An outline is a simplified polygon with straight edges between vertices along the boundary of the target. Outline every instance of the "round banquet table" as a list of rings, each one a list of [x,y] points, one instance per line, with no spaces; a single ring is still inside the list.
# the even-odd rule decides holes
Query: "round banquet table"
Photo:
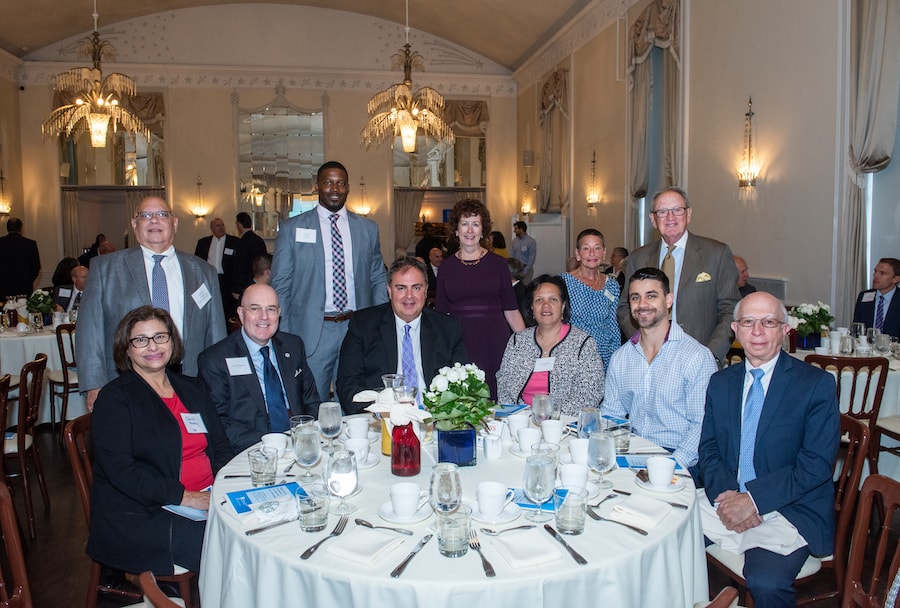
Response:
[[[250,537],[245,534],[246,527],[224,501],[227,492],[251,488],[248,479],[223,479],[226,474],[249,474],[248,456],[242,452],[220,471],[214,484],[200,574],[201,602],[208,606],[228,607],[305,605],[324,606],[380,606],[401,607],[487,605],[492,607],[577,606],[599,601],[605,605],[651,608],[689,606],[708,599],[707,569],[701,523],[694,487],[689,478],[681,492],[661,495],[637,487],[632,471],[619,469],[608,475],[618,489],[688,504],[689,510],[674,509],[645,537],[615,523],[586,519],[584,534],[565,537],[568,543],[588,560],[588,565],[578,565],[562,547],[559,560],[515,571],[492,544],[493,538],[479,533],[484,555],[496,569],[496,578],[485,578],[478,554],[471,550],[459,559],[440,556],[436,537],[426,544],[398,579],[389,575],[424,535],[433,531],[434,515],[417,524],[403,526],[415,534],[370,566],[339,559],[327,551],[331,539],[306,561],[299,554],[332,531],[339,517],[330,515],[324,532],[303,533],[295,520]],[[370,445],[379,455],[379,464],[359,472],[362,491],[347,500],[360,508],[351,515],[344,535],[354,532],[354,517],[366,519],[376,525],[399,525],[384,522],[377,514],[379,506],[388,501],[391,484],[412,479],[427,491],[433,461],[431,445],[422,445],[422,472],[417,476],[403,479],[390,474],[390,458],[380,454],[379,441]],[[477,466],[460,468],[464,502],[474,503],[475,489],[479,481],[494,480],[521,488],[525,461],[511,454],[505,438],[502,458],[488,462],[479,451]],[[631,451],[655,447],[640,438],[632,439]],[[606,515],[620,499],[606,501],[598,511]],[[523,514],[515,521],[495,528],[505,528],[528,523]],[[324,467],[320,461],[313,471],[321,475]],[[277,482],[293,480],[279,474]],[[602,490],[592,504],[608,493]]]

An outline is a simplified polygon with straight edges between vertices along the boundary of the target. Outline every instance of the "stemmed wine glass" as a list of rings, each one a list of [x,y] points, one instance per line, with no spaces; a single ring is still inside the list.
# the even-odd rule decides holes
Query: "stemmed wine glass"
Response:
[[[321,443],[319,437],[319,430],[312,416],[302,416],[303,420],[291,428],[291,433],[294,457],[297,463],[305,467],[305,473],[296,480],[302,483],[310,483],[320,477],[311,473],[311,468],[321,457]]]
[[[335,505],[331,505],[330,512],[339,515],[345,515],[356,511],[357,507],[343,500],[355,491],[358,485],[358,473],[355,455],[351,451],[340,449],[333,452],[328,462],[326,477],[326,485],[330,493],[338,497],[340,501]]]
[[[527,519],[536,522],[542,522],[551,520],[551,516],[540,507],[552,497],[556,478],[556,468],[553,460],[550,456],[543,454],[527,456],[524,475],[524,491],[527,498],[537,505],[536,509],[526,515]]]
[[[870,346],[874,348],[877,340],[877,336],[881,335],[881,330],[875,327],[871,327],[866,330],[866,340]]]
[[[329,444],[323,449],[329,455],[334,452],[334,439],[340,434],[342,426],[342,413],[340,404],[336,402],[322,402],[319,407],[318,413],[319,429],[322,435],[329,439]]]
[[[535,394],[533,398],[532,407],[532,419],[539,428],[543,421],[558,417],[558,411],[555,407],[552,398],[546,394]]]
[[[606,430],[599,430],[591,433],[589,438],[588,453],[588,463],[591,468],[599,474],[599,480],[596,486],[603,489],[613,488],[612,482],[604,479],[603,475],[613,470],[616,465],[616,459],[615,438],[612,433]]]
[[[458,466],[452,463],[438,463],[433,468],[430,482],[429,501],[437,516],[446,515],[454,512],[460,507],[462,494],[461,483]]]

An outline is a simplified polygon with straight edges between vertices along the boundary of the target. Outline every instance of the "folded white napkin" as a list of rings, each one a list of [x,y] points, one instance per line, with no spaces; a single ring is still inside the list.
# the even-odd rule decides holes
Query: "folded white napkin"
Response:
[[[669,513],[673,508],[669,505],[655,499],[638,495],[632,495],[614,507],[608,518],[624,523],[635,525],[642,528],[649,529],[655,528]]]
[[[531,530],[507,534],[492,538],[490,543],[513,568],[525,568],[532,567],[558,560],[562,557],[561,548],[559,544],[539,528]]]
[[[251,512],[238,516],[243,525],[248,528],[252,528],[282,521],[290,521],[297,518],[297,509],[294,495],[281,497],[278,501],[278,507],[274,511],[266,512],[259,509],[265,502],[250,505]]]
[[[416,422],[420,423],[432,417],[429,411],[420,409],[414,405],[396,402],[394,399],[392,389],[385,389],[374,403],[365,408],[365,410],[374,413],[389,414],[389,419],[392,426],[402,426],[411,422]],[[391,391],[390,397],[385,397],[384,392]]]
[[[782,555],[787,555],[807,544],[794,526],[777,511],[763,516],[763,523],[742,533],[738,533],[727,530],[717,515],[715,507],[711,505],[702,489],[698,489],[697,503],[699,504],[704,535],[723,549],[730,552],[740,554],[751,548],[763,548]]]
[[[373,565],[386,555],[401,545],[404,537],[399,537],[395,534],[378,530],[356,527],[350,533],[343,535],[326,548],[334,556],[365,565]]]

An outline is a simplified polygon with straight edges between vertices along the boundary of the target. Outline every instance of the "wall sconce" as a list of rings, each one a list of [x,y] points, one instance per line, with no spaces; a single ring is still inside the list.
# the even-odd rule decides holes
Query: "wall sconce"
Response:
[[[371,213],[371,208],[368,203],[366,194],[365,190],[365,186],[364,177],[361,176],[359,185],[360,191],[360,202],[357,207],[356,213],[362,216],[366,217]]]
[[[739,169],[737,173],[739,181],[739,187],[741,199],[745,200],[752,197],[756,185],[759,174],[759,167],[753,150],[752,137],[752,118],[754,114],[752,110],[752,98],[748,98],[748,110],[745,114],[744,129],[744,140],[742,161]]]
[[[199,175],[196,183],[197,187],[197,196],[196,201],[191,211],[192,214],[196,220],[204,220],[209,211],[202,201],[202,181]]]
[[[531,202],[531,196],[532,192],[538,190],[536,185],[533,189],[531,185],[530,187],[528,174],[526,172],[523,188],[523,197],[520,211],[521,219],[525,222],[532,211]]]
[[[595,177],[596,179],[596,155],[595,150],[592,152],[592,156],[590,178],[590,183],[586,197],[587,205],[587,211],[589,216],[596,216],[597,212],[597,208],[600,198],[596,188]]]
[[[3,175],[2,169],[0,169],[0,220],[7,220],[11,212],[11,204],[5,194],[5,179]]]

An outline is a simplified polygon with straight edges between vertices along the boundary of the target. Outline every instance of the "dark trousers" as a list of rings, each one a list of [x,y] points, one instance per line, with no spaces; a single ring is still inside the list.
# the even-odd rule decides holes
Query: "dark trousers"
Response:
[[[744,554],[745,562],[743,575],[757,608],[790,608],[796,606],[794,580],[810,553],[808,547],[803,547],[786,556],[759,548],[747,550]]]

